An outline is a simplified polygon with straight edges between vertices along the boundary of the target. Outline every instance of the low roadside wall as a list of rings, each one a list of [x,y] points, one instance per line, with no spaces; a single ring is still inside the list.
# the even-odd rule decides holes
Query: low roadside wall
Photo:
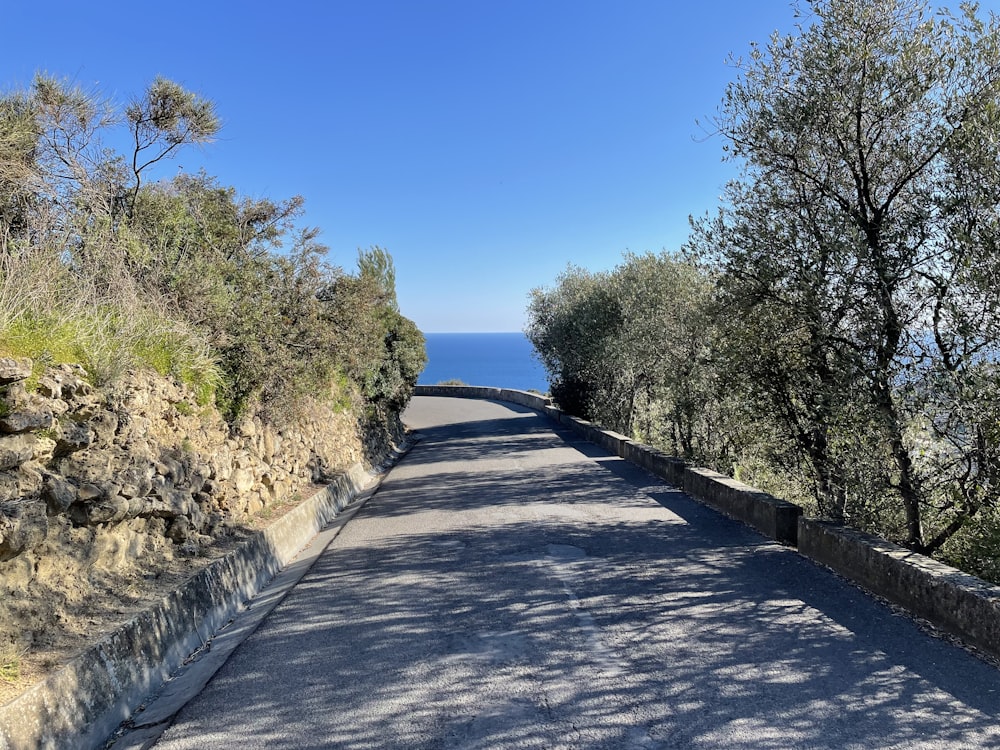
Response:
[[[1000,587],[872,535],[823,520],[802,518],[799,522],[798,549],[803,554],[885,598],[995,657],[1000,658]]]
[[[533,392],[492,387],[455,385],[416,385],[413,396],[434,396],[496,400],[514,403],[538,410],[542,410],[551,405],[551,398]]]
[[[214,562],[151,609],[135,617],[48,678],[12,702],[0,708],[0,747],[4,750],[35,750],[39,748],[77,748],[98,746],[194,652],[204,644],[362,490],[372,477],[357,463],[350,470],[262,532],[257,533],[230,554]]]
[[[688,466],[684,461],[563,412],[544,396],[505,389],[456,386],[418,386],[415,395],[464,397],[509,401],[534,408],[612,453],[653,473],[709,506],[752,527],[775,541],[797,548],[799,553],[901,606],[995,658],[1000,658],[1000,587],[874,536],[827,521],[804,518],[800,507],[709,469]]]
[[[799,526],[798,522],[802,514],[802,507],[763,492],[729,477],[708,469],[684,466],[681,486],[686,492],[727,515],[740,520],[779,542],[792,546],[796,545]]]

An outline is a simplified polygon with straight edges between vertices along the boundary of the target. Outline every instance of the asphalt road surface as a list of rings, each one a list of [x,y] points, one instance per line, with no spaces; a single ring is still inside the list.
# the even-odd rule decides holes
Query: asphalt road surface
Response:
[[[418,396],[404,416],[420,439],[297,586],[180,715],[157,746],[161,750],[194,748],[1000,748],[1000,671],[921,629],[830,572],[705,508],[670,486],[554,426],[548,419],[518,405]]]

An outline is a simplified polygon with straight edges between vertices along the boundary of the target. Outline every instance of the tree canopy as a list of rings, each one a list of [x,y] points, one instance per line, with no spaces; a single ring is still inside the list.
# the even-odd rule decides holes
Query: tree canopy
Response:
[[[973,555],[971,539],[995,533],[1000,472],[1000,253],[1000,22],[968,2],[952,13],[919,0],[811,0],[796,6],[800,24],[793,34],[777,35],[733,62],[737,73],[710,124],[740,175],[726,186],[719,212],[696,221],[683,256],[712,301],[684,299],[693,282],[672,280],[672,269],[656,269],[644,287],[630,258],[612,274],[640,295],[626,307],[649,314],[623,313],[622,295],[615,296],[615,320],[596,354],[607,364],[637,340],[649,354],[617,359],[616,377],[658,384],[646,400],[659,415],[695,382],[697,413],[711,415],[688,446],[677,449],[812,504],[816,512],[882,534],[915,550],[958,558]],[[589,350],[573,347],[552,313],[571,288],[564,276],[557,288],[532,297],[530,332],[558,383],[595,370]],[[569,358],[545,359],[553,337],[584,356],[585,366],[566,369]],[[683,323],[701,334],[697,346],[685,347],[675,330]],[[637,434],[643,422],[631,417],[615,423]]]

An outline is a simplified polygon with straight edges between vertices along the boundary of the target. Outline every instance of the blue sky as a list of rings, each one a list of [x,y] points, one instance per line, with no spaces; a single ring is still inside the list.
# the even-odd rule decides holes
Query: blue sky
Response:
[[[401,310],[425,331],[520,331],[530,288],[550,285],[569,262],[594,270],[616,266],[623,252],[678,248],[688,235],[688,217],[710,211],[735,167],[721,161],[721,143],[697,125],[713,114],[735,72],[726,59],[795,22],[787,0],[677,2],[670,0],[356,0],[134,3],[8,0],[3,9],[4,44],[0,49],[0,87],[23,88],[40,69],[124,102],[160,74],[215,101],[224,126],[217,143],[185,154],[159,171],[161,177],[201,168],[246,195],[279,199],[299,194],[306,198],[306,224],[321,227],[333,263],[352,269],[358,248],[380,245],[390,251],[396,263]]]

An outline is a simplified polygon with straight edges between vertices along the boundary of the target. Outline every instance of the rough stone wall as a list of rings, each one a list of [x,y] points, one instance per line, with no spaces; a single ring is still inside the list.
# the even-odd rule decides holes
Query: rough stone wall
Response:
[[[25,647],[44,645],[45,633],[102,594],[124,600],[139,597],[145,584],[174,559],[196,557],[228,534],[235,533],[268,507],[296,497],[304,489],[365,458],[365,436],[360,435],[356,416],[320,406],[280,427],[254,416],[231,428],[214,409],[198,406],[192,394],[169,379],[145,372],[132,374],[111,390],[100,391],[90,386],[81,367],[64,365],[48,369],[36,380],[32,379],[32,361],[0,358],[0,642]]]

